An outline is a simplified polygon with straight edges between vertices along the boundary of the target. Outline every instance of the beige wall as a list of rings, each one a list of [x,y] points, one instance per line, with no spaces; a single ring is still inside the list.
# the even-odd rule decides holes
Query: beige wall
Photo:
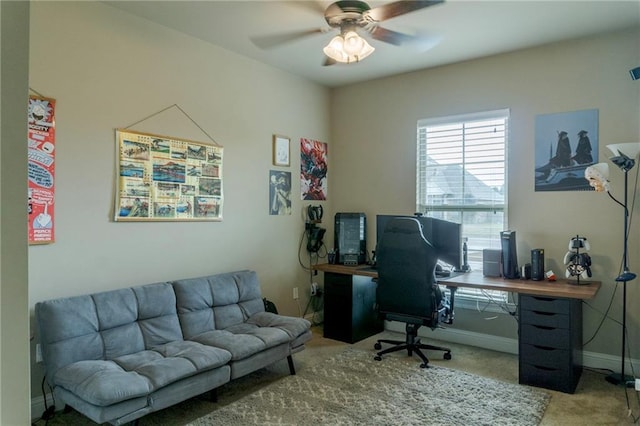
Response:
[[[309,276],[298,263],[298,244],[304,227],[300,197],[298,140],[303,136],[329,142],[329,91],[323,87],[125,13],[102,3],[64,2],[33,2],[31,10],[30,88],[57,101],[56,198],[55,203],[56,243],[29,247],[30,309],[40,300],[88,293],[128,286],[248,268],[258,271],[265,296],[275,301],[280,312],[296,316],[306,307]],[[224,148],[224,221],[202,223],[116,223],[112,221],[115,161],[114,129],[125,127],[176,103]],[[274,133],[291,136],[291,168],[293,183],[293,214],[289,216],[270,216],[268,191]],[[208,138],[175,107],[131,129],[208,142]],[[40,365],[33,369],[34,396],[39,395]],[[293,287],[300,287],[299,305],[292,299]]]
[[[595,299],[584,306],[584,339],[591,337],[601,319],[604,311],[613,296],[610,320],[606,320],[596,339],[584,349],[619,356],[620,327],[615,321],[621,319],[621,290],[612,296],[616,288],[613,282],[622,253],[622,210],[605,195],[592,192],[559,192],[543,193],[534,191],[534,127],[536,115],[590,109],[599,109],[600,161],[606,161],[610,154],[605,145],[609,143],[640,141],[640,83],[630,80],[628,70],[640,64],[640,35],[637,30],[556,44],[392,77],[332,90],[331,107],[333,172],[330,178],[334,206],[341,210],[365,211],[369,219],[369,235],[375,235],[375,215],[379,213],[412,214],[415,210],[416,126],[418,119],[505,108],[511,112],[508,168],[509,228],[517,231],[520,262],[524,264],[531,249],[541,247],[545,249],[547,267],[564,275],[563,261],[569,238],[577,234],[587,236],[591,242],[594,278],[603,281],[603,287]],[[507,317],[491,321],[483,319],[494,315],[458,310],[454,328],[507,337],[516,338],[517,322]],[[630,265],[640,272],[640,205],[636,203],[630,241]],[[627,318],[633,358],[640,358],[640,314],[635,310]],[[612,186],[614,194],[622,196],[622,173],[612,167]],[[640,297],[638,280],[629,285],[628,300],[637,301]],[[636,178],[637,167],[630,178]],[[368,249],[373,249],[371,237]]]
[[[29,425],[29,396],[29,343],[27,236],[25,217],[27,213],[25,195],[27,191],[26,166],[26,137],[27,127],[25,116],[28,87],[29,27],[29,2],[0,2],[0,145],[0,339],[0,425]]]

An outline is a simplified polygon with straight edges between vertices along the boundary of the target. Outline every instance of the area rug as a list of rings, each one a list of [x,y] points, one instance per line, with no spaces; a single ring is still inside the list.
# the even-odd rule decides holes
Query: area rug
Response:
[[[503,382],[437,366],[422,370],[417,364],[392,356],[387,356],[381,361],[373,361],[373,353],[352,349],[348,350],[298,372],[296,376],[287,376],[215,411],[189,424],[195,426],[222,425],[463,425],[538,425],[551,397],[540,389]]]

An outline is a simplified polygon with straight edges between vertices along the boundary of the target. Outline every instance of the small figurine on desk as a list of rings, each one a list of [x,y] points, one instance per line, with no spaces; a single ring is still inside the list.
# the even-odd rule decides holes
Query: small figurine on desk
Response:
[[[586,238],[578,235],[570,239],[568,247],[569,250],[564,257],[564,264],[567,265],[565,276],[569,279],[575,278],[575,284],[581,284],[580,280],[581,278],[586,280],[592,276],[591,268],[590,267],[592,263],[590,256],[586,252],[590,250],[590,245]],[[585,252],[580,252],[581,247]],[[587,282],[582,282],[582,284],[587,284]]]

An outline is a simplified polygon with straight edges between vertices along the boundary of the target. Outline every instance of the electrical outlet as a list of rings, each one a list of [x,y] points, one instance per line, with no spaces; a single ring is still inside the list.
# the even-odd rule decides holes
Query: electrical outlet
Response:
[[[311,296],[315,296],[317,293],[318,288],[318,284],[314,282],[312,283],[311,284]]]
[[[293,299],[296,300],[299,298],[298,291],[298,287],[294,287],[293,290]]]
[[[635,381],[635,389],[636,391],[640,391],[640,379],[638,378],[636,378]]]
[[[43,362],[42,355],[41,346],[40,344],[36,344],[36,349],[35,353],[36,359],[36,363],[41,363]]]

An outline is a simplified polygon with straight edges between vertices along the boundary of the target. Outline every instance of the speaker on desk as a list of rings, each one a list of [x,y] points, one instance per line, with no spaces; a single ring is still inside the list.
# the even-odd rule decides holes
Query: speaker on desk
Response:
[[[544,249],[533,249],[531,252],[531,279],[538,281],[545,279],[545,275],[544,268],[545,270],[544,261]]]
[[[500,277],[502,274],[502,265],[501,261],[502,255],[502,251],[495,249],[483,249],[483,275],[489,277]]]
[[[517,260],[516,237],[516,232],[507,230],[500,232],[502,252],[502,271],[504,278],[511,279],[516,279],[520,277],[520,273]]]

